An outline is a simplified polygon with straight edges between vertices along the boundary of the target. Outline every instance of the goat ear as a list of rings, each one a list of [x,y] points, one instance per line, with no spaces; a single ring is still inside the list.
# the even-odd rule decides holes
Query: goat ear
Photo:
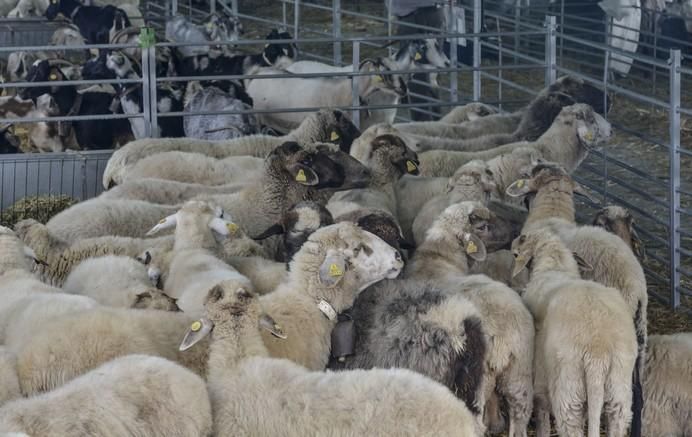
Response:
[[[162,230],[177,226],[177,213],[168,216],[162,220],[149,231],[144,235],[148,236],[153,235]]]
[[[283,227],[280,223],[278,223],[271,226],[263,232],[257,236],[252,238],[254,239],[252,240],[263,240],[272,236],[276,235],[280,235],[285,233],[285,231]]]
[[[593,203],[597,204],[598,202],[599,201],[592,196],[579,184],[575,182],[573,192],[586,198]]]
[[[283,331],[280,325],[277,324],[272,317],[266,314],[262,314],[259,319],[258,323],[260,328],[268,331],[274,336],[281,339],[286,339],[287,337]]]
[[[528,256],[525,254],[520,254],[514,258],[514,266],[512,274],[512,278],[517,277],[527,266],[531,260],[533,256]]]
[[[519,179],[507,187],[505,191],[508,196],[513,197],[520,197],[525,195],[532,191],[530,187],[530,179]]]
[[[485,260],[487,255],[486,247],[480,238],[475,235],[470,233],[466,233],[463,238],[464,242],[464,249],[467,255],[471,258],[475,260],[480,262]]]
[[[198,320],[193,322],[184,337],[179,347],[179,351],[184,351],[190,348],[200,341],[210,333],[214,326],[213,322],[203,317]]]
[[[593,271],[593,266],[592,266],[585,260],[579,255],[575,252],[573,252],[573,256],[575,260],[576,261],[580,271],[580,274],[589,273]]]
[[[334,287],[343,279],[346,269],[346,264],[344,256],[333,250],[329,250],[324,260],[319,269],[319,279],[321,284],[330,287]]]
[[[295,163],[297,164],[292,164],[288,167],[288,171],[293,175],[294,180],[300,184],[307,186],[316,186],[319,182],[319,178],[315,171],[309,167],[299,163]]]

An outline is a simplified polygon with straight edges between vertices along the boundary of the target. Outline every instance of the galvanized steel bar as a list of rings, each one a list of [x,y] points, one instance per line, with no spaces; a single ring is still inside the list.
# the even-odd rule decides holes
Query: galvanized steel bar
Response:
[[[358,73],[360,64],[360,41],[354,41],[352,48],[352,67],[354,73]],[[352,106],[355,107],[360,106],[359,87],[359,82],[360,78],[356,75],[351,78],[352,82]],[[360,128],[360,109],[354,109],[351,118],[356,127]]]
[[[151,132],[151,137],[158,137],[160,133],[158,126],[158,118],[157,114],[158,110],[157,105],[157,88],[156,65],[156,58],[155,45],[153,45],[146,50],[149,52],[148,58],[149,64],[149,87],[144,89],[143,95],[149,93],[150,114]]]
[[[238,1],[239,0],[231,0],[231,8],[233,15],[237,17],[239,12]]]
[[[142,48],[142,59],[141,63],[142,69],[142,77],[143,81],[142,86],[142,93],[143,101],[142,108],[144,116],[145,134],[147,137],[151,137],[154,131],[151,116],[151,95],[148,90],[153,87],[155,89],[157,84],[155,80],[152,83],[150,70],[152,64],[150,59],[152,52],[149,47],[147,48]]]
[[[545,26],[546,30],[545,43],[545,61],[546,65],[545,78],[545,85],[547,86],[553,83],[557,78],[557,45],[556,34],[557,24],[555,16],[546,16]]]
[[[670,277],[671,307],[676,310],[680,305],[680,253],[681,241],[679,232],[681,223],[680,218],[680,156],[679,152],[680,146],[681,121],[678,109],[681,102],[680,96],[681,92],[681,75],[680,71],[681,61],[681,50],[670,50],[669,70],[670,86],[669,92],[670,96],[669,125],[670,132],[669,161],[669,190],[670,204],[669,208],[670,220],[669,230],[670,234]]]
[[[459,29],[457,27],[457,18],[454,12],[455,12],[456,0],[449,0],[448,7],[448,33],[457,33]],[[458,91],[458,71],[450,72],[450,100],[453,102],[458,102],[459,98]],[[450,65],[454,67],[458,67],[458,55],[457,51],[458,47],[458,39],[454,37],[449,39],[450,47]]]
[[[479,101],[481,97],[481,73],[478,69],[481,64],[481,56],[482,56],[480,40],[480,34],[482,26],[482,0],[474,0],[474,7],[473,11],[474,15],[473,20],[473,69],[473,101]]]
[[[340,39],[342,35],[341,32],[341,0],[332,0],[333,36],[336,41],[333,44],[333,58],[334,65],[340,66],[342,62],[342,49],[341,42],[337,40]]]
[[[297,39],[299,38],[300,12],[300,0],[294,0],[294,32],[294,38]]]

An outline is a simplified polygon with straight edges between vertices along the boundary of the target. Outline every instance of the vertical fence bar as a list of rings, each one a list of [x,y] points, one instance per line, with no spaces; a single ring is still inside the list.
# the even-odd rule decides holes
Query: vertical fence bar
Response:
[[[158,126],[157,105],[156,57],[155,45],[153,43],[147,50],[149,53],[149,80],[150,84],[149,88],[151,112],[151,137],[158,137],[160,133]]]
[[[387,0],[387,34],[390,38],[391,37],[393,33],[393,22],[392,24],[393,19],[392,10],[393,0]],[[394,53],[394,48],[395,47],[389,46],[388,50],[390,58]]]
[[[545,37],[545,60],[546,64],[545,79],[545,86],[552,84],[557,79],[557,47],[556,32],[557,24],[555,16],[546,16],[545,21],[546,34]]]
[[[670,161],[669,166],[670,204],[669,208],[670,218],[669,230],[670,240],[670,271],[671,307],[676,310],[680,305],[680,249],[681,245],[680,234],[680,152],[680,127],[681,118],[679,110],[681,101],[681,51],[670,49],[669,71],[670,83],[670,107],[669,120],[670,126]]]
[[[152,85],[150,81],[151,79],[149,72],[150,68],[150,60],[149,62],[150,52],[146,46],[145,38],[144,35],[151,31],[153,32],[153,28],[142,28],[140,36],[140,44],[142,48],[141,52],[142,56],[141,64],[142,68],[142,93],[143,101],[142,108],[144,121],[145,133],[146,137],[151,137],[153,133],[150,108],[152,107],[151,103],[149,89]]]
[[[473,42],[473,100],[476,101],[480,100],[481,96],[481,76],[479,68],[481,64],[481,60],[482,52],[481,54],[480,34],[482,26],[482,0],[474,0],[474,6],[473,31],[474,35]]]
[[[294,0],[294,38],[299,38],[300,13],[300,0]]]
[[[457,17],[455,13],[456,0],[449,0],[448,6],[449,10],[448,17],[449,17],[448,24],[448,32],[455,34],[459,32],[457,24]],[[450,102],[458,102],[459,98],[458,87],[458,71],[450,72]],[[450,63],[453,68],[456,68],[458,64],[458,38],[453,37],[449,39],[450,45]]]
[[[216,11],[216,0],[210,0],[210,14],[214,14]]]
[[[178,1],[176,0],[171,0],[171,16],[175,16],[177,14],[178,10]]]
[[[341,29],[341,0],[333,0],[332,10],[333,16],[333,36],[335,40],[340,39],[342,34]],[[342,41],[335,41],[333,44],[333,51],[334,65],[340,66],[342,62]]]
[[[282,27],[281,31],[286,31],[288,27],[287,26],[287,5],[286,0],[282,1],[282,23],[283,27]]]
[[[231,8],[233,15],[237,17],[239,10],[238,4],[238,0],[231,0]]]
[[[359,72],[360,56],[360,41],[354,41],[352,48],[352,62],[353,72],[355,73]],[[352,106],[356,107],[360,105],[360,101],[358,89],[359,89],[359,84],[360,76],[352,76]],[[352,120],[356,127],[360,128],[360,109],[355,109],[352,113]]]

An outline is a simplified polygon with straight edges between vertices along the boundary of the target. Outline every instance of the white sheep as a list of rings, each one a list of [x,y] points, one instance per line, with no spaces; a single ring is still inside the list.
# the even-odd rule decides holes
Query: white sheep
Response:
[[[643,425],[642,435],[647,437],[660,436],[687,436],[692,434],[692,334],[688,332],[669,335],[653,335],[648,338],[648,349],[643,382],[644,404],[642,421]]]
[[[176,364],[162,358],[145,355],[130,355],[109,362],[54,391],[27,399],[16,400],[0,408],[0,433],[20,433],[33,436],[65,435],[120,436],[137,434],[151,436],[205,436],[211,434],[212,424],[211,408],[204,381],[198,376]]]
[[[456,126],[467,121],[473,121],[479,118],[498,113],[497,109],[479,102],[473,102],[465,105],[455,107],[438,121],[424,121],[400,123],[395,123],[393,126],[403,132],[418,135],[444,137],[455,137],[457,133],[455,127]]]
[[[211,332],[208,387],[214,412],[214,435],[221,436],[261,434],[270,435],[301,436],[310,433],[338,436],[391,434],[408,436],[431,435],[461,435],[469,437],[483,435],[467,408],[441,385],[419,374],[403,369],[379,369],[332,373],[312,372],[287,360],[271,358],[258,329],[289,341],[291,333],[262,312],[259,301],[250,291],[231,281],[223,283],[210,290],[206,300],[206,314],[202,320],[191,326],[181,345],[181,350],[190,347]]]
[[[103,305],[128,308],[155,309],[169,311],[180,311],[175,300],[156,288],[156,284],[151,281],[144,265],[130,257],[109,255],[101,257],[87,259],[76,266],[69,274],[63,286],[63,290],[67,293],[83,295],[90,297]]]
[[[588,437],[600,436],[600,420],[602,411],[606,413],[609,436],[625,436],[632,417],[632,377],[637,356],[637,342],[633,320],[618,290],[590,281],[581,279],[577,262],[558,236],[544,229],[522,234],[512,245],[516,260],[513,273],[518,273],[529,265],[530,279],[522,298],[536,320],[535,380],[537,433],[540,437],[549,435],[550,427],[549,413],[552,409],[558,432],[562,435],[583,435],[584,411],[587,411]]]
[[[185,138],[162,138],[138,140],[129,143],[114,152],[109,160],[103,175],[103,186],[107,189],[124,182],[123,174],[127,168],[145,157],[159,153],[173,151],[189,152],[202,154],[219,159],[240,155],[250,155],[264,158],[268,155],[277,147],[289,141],[295,141],[305,145],[315,142],[333,142],[339,144],[342,149],[349,150],[352,142],[360,133],[347,116],[339,110],[324,110],[306,117],[298,127],[287,135],[278,137],[266,135],[257,135],[226,141],[193,140]]]
[[[144,179],[130,180],[109,190],[102,193],[99,197],[101,199],[121,199],[140,200],[152,203],[171,205],[178,205],[199,195],[204,194],[226,194],[239,191],[252,182],[252,180],[215,186],[211,186],[200,184],[183,183],[170,180],[150,178],[142,178]]]
[[[589,149],[598,145],[607,140],[611,134],[610,124],[590,107],[584,104],[575,104],[564,108],[555,119],[549,129],[534,142],[524,141],[508,144],[484,151],[472,152],[465,152],[441,150],[429,151],[420,154],[421,162],[421,171],[424,176],[450,176],[463,164],[474,159],[488,160],[512,151],[519,147],[530,147],[537,151],[544,160],[561,163],[570,173],[581,163],[588,153]]]
[[[635,228],[635,221],[632,215],[626,208],[615,205],[609,205],[597,212],[592,222],[593,226],[601,227],[618,236],[626,243],[637,257],[642,261],[646,261],[647,257],[643,243],[638,234]]]
[[[10,351],[4,346],[0,346],[0,408],[8,401],[21,397],[21,393],[17,376],[16,361],[16,357],[14,353]]]

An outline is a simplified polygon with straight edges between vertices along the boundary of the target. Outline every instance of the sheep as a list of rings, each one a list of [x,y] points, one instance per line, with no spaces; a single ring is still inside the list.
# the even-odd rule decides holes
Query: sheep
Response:
[[[92,309],[50,318],[31,330],[31,334],[13,347],[17,357],[17,371],[22,393],[27,396],[54,389],[110,360],[124,355],[140,353],[158,356],[172,360],[202,376],[206,375],[206,359],[208,351],[205,345],[200,345],[185,354],[178,353],[179,335],[195,320],[185,314],[178,312],[118,308],[101,306]]]
[[[237,192],[246,186],[250,181],[246,181],[214,186],[186,183],[162,179],[148,178],[143,178],[126,182],[100,194],[99,199],[123,199],[140,200],[152,203],[171,205],[181,204],[200,194],[221,194]]]
[[[257,71],[247,85],[247,91],[252,99],[254,109],[271,110],[294,108],[347,107],[352,104],[352,78],[345,76],[334,77],[300,78],[285,77],[279,78],[261,78],[267,75],[287,74],[281,69],[264,68]],[[378,105],[396,105],[401,97],[405,96],[407,92],[406,85],[401,75],[388,72],[398,70],[394,62],[388,58],[378,58],[362,60],[357,71],[370,74],[358,77],[358,94],[365,104],[373,104],[376,98]],[[260,123],[281,132],[293,129],[301,123],[305,116],[305,112],[294,112],[290,113],[272,112],[257,115]],[[395,113],[385,109],[366,110],[360,111],[360,125],[363,129],[380,122],[393,123]]]
[[[288,263],[306,240],[314,231],[322,227],[330,225],[334,223],[334,219],[328,209],[318,203],[311,201],[302,201],[288,208],[279,221],[268,228],[260,234],[254,237],[255,240],[262,240],[272,236],[280,234],[283,235],[283,260]]]
[[[560,237],[566,246],[592,267],[584,275],[585,279],[591,279],[604,285],[619,290],[630,311],[630,315],[635,323],[638,348],[636,371],[632,374],[634,395],[633,400],[633,430],[640,428],[640,417],[642,405],[641,384],[646,352],[647,324],[646,319],[648,298],[646,280],[643,270],[636,257],[622,239],[602,228],[591,226],[576,226],[573,197],[574,192],[584,192],[582,188],[571,179],[564,169],[550,162],[536,166],[533,170],[530,179],[520,179],[507,188],[507,193],[512,196],[534,195],[530,203],[529,214],[521,232],[533,230],[550,230]]]
[[[91,238],[106,235],[128,237],[141,237],[158,222],[160,218],[174,213],[177,208],[173,206],[152,204],[147,202],[131,200],[102,200],[97,197],[87,201],[80,202],[52,217],[46,224],[49,231],[58,238],[68,242],[74,242],[80,239]]]
[[[550,427],[549,414],[551,408],[560,435],[579,435],[583,434],[584,410],[588,412],[588,437],[598,437],[601,413],[605,404],[609,435],[624,436],[632,418],[632,378],[637,357],[637,342],[634,325],[626,304],[618,290],[590,281],[581,279],[577,261],[558,236],[544,229],[524,233],[513,242],[512,250],[516,258],[513,274],[529,266],[530,281],[522,297],[536,321],[536,356],[535,379],[537,435],[548,436]],[[590,267],[581,261],[584,269]]]
[[[500,155],[511,152],[518,147],[529,147],[539,152],[542,158],[548,161],[558,162],[571,172],[581,163],[588,153],[589,149],[596,146],[610,138],[611,131],[609,123],[585,104],[576,104],[563,108],[549,129],[534,142],[525,141],[509,144],[484,151],[476,152],[464,152],[440,150],[423,152],[420,156],[423,176],[449,176],[464,163],[474,159],[489,160]]]
[[[30,398],[13,401],[0,409],[0,432],[35,436],[64,435],[125,435],[138,434],[152,436],[201,436],[210,434],[212,427],[211,407],[204,381],[190,371],[162,358],[145,355],[130,355],[112,361],[75,380],[53,392]]]
[[[473,102],[465,105],[456,107],[438,121],[425,121],[401,123],[395,123],[393,126],[403,132],[417,135],[445,137],[454,137],[447,134],[447,129],[454,130],[454,125],[468,121],[473,121],[479,118],[498,113],[497,109],[479,102]]]
[[[432,198],[425,203],[413,220],[409,228],[415,242],[418,246],[425,239],[425,235],[435,219],[450,205],[463,201],[479,201],[485,204],[489,199],[491,194],[496,189],[492,173],[484,161],[475,160],[467,163],[458,169],[449,181],[446,192]]]
[[[338,222],[345,221],[349,221],[356,224],[361,228],[376,235],[398,251],[404,250],[411,250],[415,248],[412,243],[406,240],[400,227],[395,217],[388,212],[371,208],[361,208],[345,214],[341,214],[337,219]]]
[[[9,351],[6,347],[0,346],[0,408],[8,401],[21,397],[21,393],[17,376],[16,367],[16,358],[13,352]]]
[[[45,261],[48,266],[38,266],[37,272],[42,280],[55,286],[61,286],[74,266],[88,258],[109,255],[120,255],[134,257],[149,248],[157,248],[163,250],[170,250],[173,246],[173,236],[154,238],[140,238],[118,237],[112,236],[88,238],[70,244],[54,236],[46,226],[31,219],[26,219],[16,224],[15,229],[19,237],[38,254],[39,258]]]
[[[643,435],[647,437],[658,436],[685,436],[692,435],[692,402],[689,397],[692,392],[692,333],[678,333],[670,335],[653,335],[648,338],[648,350],[643,382],[644,399],[643,422]]]
[[[127,169],[122,175],[126,183],[146,178],[151,178],[169,180],[187,183],[217,186],[237,182],[251,183],[257,175],[261,175],[261,171],[264,163],[264,159],[248,156],[234,156],[221,160],[196,153],[173,151],[156,154],[146,157]]]
[[[63,290],[68,293],[84,295],[92,298],[103,305],[128,308],[155,309],[169,311],[180,311],[174,299],[157,289],[148,276],[147,270],[141,263],[130,257],[109,255],[102,257],[87,259],[76,266],[69,274],[63,286]]]
[[[609,205],[598,211],[594,217],[592,224],[594,226],[601,227],[608,231],[613,233],[621,238],[627,244],[633,252],[643,263],[647,258],[643,244],[636,231],[634,219],[629,211],[622,207],[614,205]]]
[[[223,283],[209,290],[205,303],[207,313],[201,321],[190,327],[181,345],[183,350],[211,333],[208,387],[214,413],[214,434],[220,436],[262,434],[272,435],[300,436],[311,433],[339,436],[392,434],[409,436],[428,435],[447,435],[480,436],[483,432],[476,427],[472,415],[450,392],[437,383],[423,376],[404,369],[378,369],[367,371],[358,370],[334,374],[309,371],[287,360],[271,358],[259,330],[289,340],[284,333],[285,326],[277,324],[271,316],[262,313],[259,300],[252,292],[231,281]]]
[[[355,207],[373,207],[396,215],[396,198],[393,185],[405,174],[417,175],[419,171],[417,154],[410,149],[400,137],[389,134],[376,136],[367,147],[361,147],[352,149],[352,155],[367,166],[371,171],[372,177],[368,188],[340,192],[335,194],[330,200],[327,207],[335,218],[342,214],[347,212]]]
[[[107,189],[124,182],[123,173],[127,167],[132,165],[144,157],[163,152],[176,151],[198,153],[219,159],[240,155],[250,155],[264,158],[278,146],[288,141],[295,141],[305,145],[315,142],[333,142],[338,143],[342,150],[348,151],[354,139],[359,136],[360,132],[345,114],[337,110],[323,110],[305,118],[298,128],[285,136],[279,137],[260,135],[220,142],[179,138],[144,139],[131,142],[115,151],[109,160],[103,175],[103,187]]]

